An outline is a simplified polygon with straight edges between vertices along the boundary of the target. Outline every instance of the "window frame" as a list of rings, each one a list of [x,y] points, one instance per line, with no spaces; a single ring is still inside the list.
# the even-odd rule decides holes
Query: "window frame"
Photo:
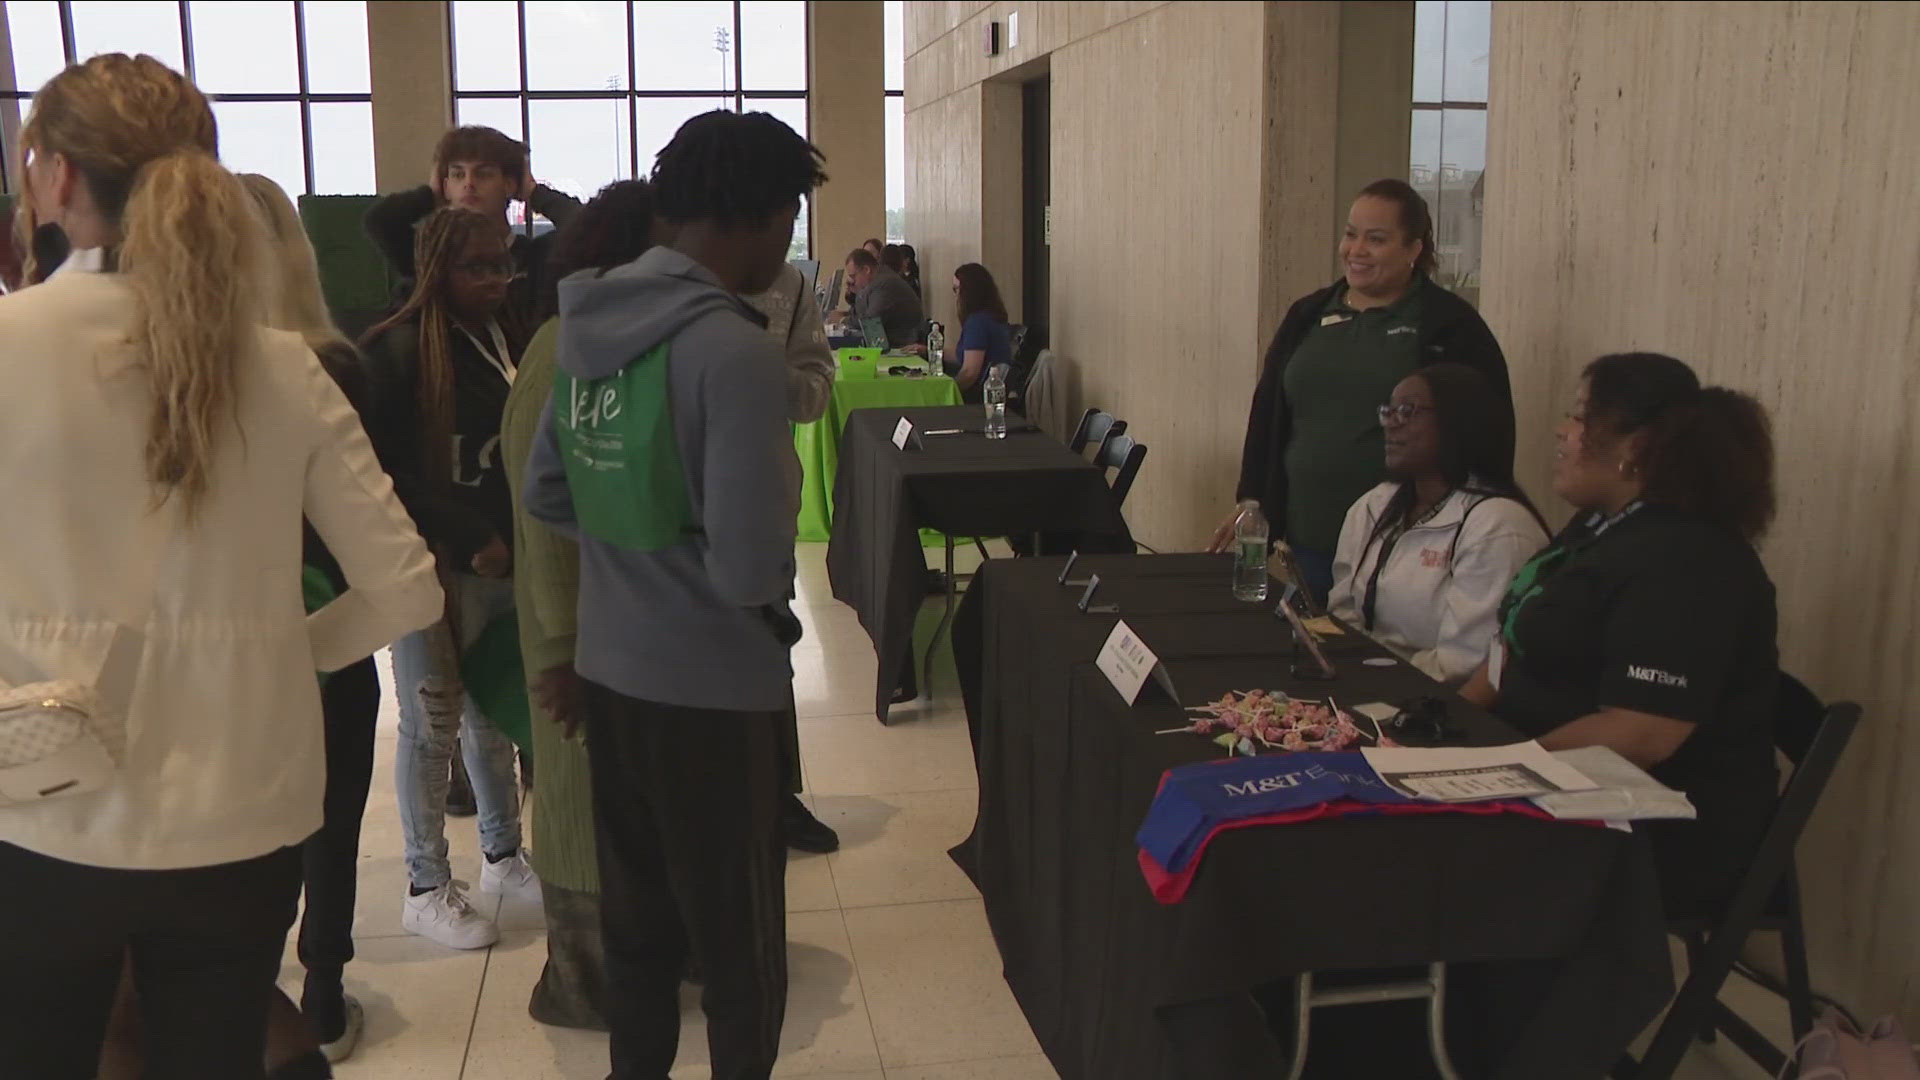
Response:
[[[751,101],[798,100],[805,104],[809,139],[811,130],[812,40],[811,2],[803,19],[803,86],[796,90],[744,90],[744,52],[740,45],[743,26],[742,0],[731,0],[731,88],[635,88],[638,78],[635,36],[639,23],[636,0],[625,0],[627,68],[625,89],[536,90],[529,87],[529,65],[527,49],[527,0],[515,0],[518,89],[498,90],[460,90],[459,83],[456,12],[454,3],[445,4],[451,115],[458,116],[461,101],[486,100],[519,102],[522,139],[531,139],[533,101],[626,101],[630,178],[642,177],[639,137],[639,102],[643,99],[709,98],[727,103],[734,112],[746,112]],[[812,199],[807,200],[808,249],[813,248]]]
[[[213,102],[296,103],[299,107],[305,192],[290,194],[295,198],[316,193],[312,114],[313,104],[372,104],[371,86],[367,93],[314,93],[310,85],[305,4],[299,0],[268,0],[288,4],[292,7],[296,64],[296,90],[291,93],[206,93],[206,97]],[[175,0],[185,76],[197,84],[190,4],[196,0]],[[67,67],[77,62],[72,0],[57,0],[63,57]],[[0,190],[15,194],[12,146],[0,147]],[[40,88],[16,88],[0,90],[0,99],[19,103],[29,101]]]
[[[1450,2],[1441,4],[1440,56],[1441,60],[1441,90],[1438,100],[1414,98],[1410,103],[1410,115],[1415,116],[1426,111],[1441,114],[1441,124],[1433,177],[1439,186],[1435,203],[1430,210],[1436,222],[1436,247],[1443,242],[1438,235],[1438,223],[1443,217],[1441,203],[1445,198],[1444,168],[1446,155],[1445,114],[1450,111],[1488,112],[1488,101],[1455,100],[1447,98],[1446,68],[1450,54],[1451,6]],[[1410,181],[1414,172],[1410,145],[1406,174]],[[1480,270],[1476,267],[1472,276],[1477,287]],[[1463,237],[1454,236],[1454,244],[1463,243]]]

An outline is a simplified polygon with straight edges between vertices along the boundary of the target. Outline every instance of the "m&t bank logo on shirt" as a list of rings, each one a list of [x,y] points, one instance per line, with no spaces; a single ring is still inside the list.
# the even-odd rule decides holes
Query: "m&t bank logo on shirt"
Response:
[[[1393,336],[1407,334],[1414,334],[1418,332],[1416,327],[1403,325],[1391,328],[1386,331],[1386,336]]]
[[[1659,669],[1645,666],[1628,665],[1626,672],[1628,678],[1661,686],[1679,688],[1688,688],[1687,676],[1674,674]]]

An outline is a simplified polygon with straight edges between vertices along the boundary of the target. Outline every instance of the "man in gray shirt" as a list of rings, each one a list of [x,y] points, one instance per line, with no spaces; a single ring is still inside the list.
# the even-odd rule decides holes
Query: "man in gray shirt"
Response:
[[[674,239],[604,276],[563,282],[556,387],[532,449],[524,502],[529,514],[580,539],[581,573],[576,659],[589,738],[613,1078],[666,1077],[674,1065],[680,1029],[679,984],[690,960],[704,972],[709,1055],[714,1076],[763,1080],[774,1070],[786,1000],[785,852],[780,833],[784,726],[791,701],[791,647],[801,635],[787,600],[794,575],[787,376],[764,317],[740,300],[778,282],[802,198],[823,180],[818,151],[772,115],[713,111],[688,121],[658,156],[653,175],[654,207]]]
[[[865,320],[877,318],[883,323],[889,348],[898,349],[917,342],[925,319],[924,308],[920,297],[903,277],[883,264],[869,251],[861,247],[849,254],[846,265],[847,277],[855,290],[851,329],[858,330]]]

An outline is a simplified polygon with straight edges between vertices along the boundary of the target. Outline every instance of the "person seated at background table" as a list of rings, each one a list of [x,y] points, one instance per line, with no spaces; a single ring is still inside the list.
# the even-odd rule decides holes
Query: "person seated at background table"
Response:
[[[882,264],[872,253],[863,248],[850,252],[846,264],[847,279],[856,290],[848,325],[857,330],[866,319],[879,319],[883,326],[889,348],[898,349],[917,342],[925,317],[921,299],[898,273]]]
[[[370,207],[364,219],[365,230],[399,280],[402,301],[411,293],[415,273],[414,252],[416,228],[439,206],[456,206],[505,222],[512,200],[523,201],[529,214],[538,213],[551,220],[555,230],[540,237],[513,234],[512,253],[516,277],[509,301],[521,323],[533,326],[540,308],[550,305],[554,282],[547,273],[554,236],[583,205],[571,196],[537,183],[532,173],[528,146],[491,127],[466,125],[447,130],[435,148],[429,184],[383,196]]]
[[[903,258],[905,268],[901,271],[902,275],[918,295],[924,296],[921,277],[921,269],[917,261],[917,253],[912,244],[901,243],[897,245]]]
[[[1384,178],[1365,187],[1353,202],[1339,247],[1343,278],[1293,303],[1270,345],[1247,425],[1236,499],[1258,499],[1276,538],[1286,540],[1311,592],[1323,599],[1331,587],[1334,554],[1346,509],[1381,480],[1379,405],[1405,375],[1440,360],[1461,363],[1484,374],[1511,425],[1511,399],[1505,360],[1491,331],[1469,303],[1431,280],[1437,266],[1431,213],[1424,199],[1404,181]],[[1224,551],[1232,547],[1234,512],[1217,529],[1209,550]],[[1511,467],[1511,444],[1500,456]]]
[[[857,291],[849,275],[844,287],[844,309],[835,314],[843,317],[853,309],[856,299]],[[881,257],[884,251],[884,245],[879,238],[869,238],[862,243],[861,248],[869,252],[877,260]]]
[[[967,263],[954,271],[953,291],[960,334],[943,359],[943,368],[955,381],[965,402],[976,403],[982,400],[982,382],[993,365],[1012,363],[1011,337],[1005,305],[993,277],[985,267],[977,263]]]
[[[1698,811],[1697,822],[1657,822],[1650,831],[1669,914],[1705,914],[1724,901],[1767,825],[1777,789],[1771,726],[1778,678],[1775,590],[1753,546],[1774,513],[1773,450],[1767,415],[1752,397],[1721,387],[1703,387],[1686,363],[1657,353],[1603,355],[1587,367],[1572,411],[1558,427],[1553,487],[1581,513],[1515,577],[1501,608],[1499,634],[1489,658],[1461,692],[1553,750],[1604,744],[1689,796]]]
[[[1498,607],[1515,572],[1548,541],[1548,526],[1513,477],[1505,452],[1513,437],[1501,401],[1481,373],[1456,363],[1439,363],[1405,377],[1379,412],[1385,432],[1385,466],[1391,478],[1358,500],[1347,513],[1335,555],[1329,607],[1334,616],[1378,639],[1432,678],[1451,685],[1464,682],[1484,660],[1495,630]]]
[[[916,296],[923,296],[922,289],[916,274],[910,273],[910,266],[905,246],[896,244],[886,244],[880,256],[882,264],[901,276],[905,280]]]

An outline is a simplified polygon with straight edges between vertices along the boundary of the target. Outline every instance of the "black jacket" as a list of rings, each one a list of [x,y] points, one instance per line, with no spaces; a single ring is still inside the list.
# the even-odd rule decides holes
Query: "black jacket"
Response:
[[[514,531],[511,495],[500,452],[501,423],[510,385],[464,333],[454,328],[448,335],[453,375],[453,477],[427,477],[421,440],[423,426],[418,390],[419,332],[417,318],[391,327],[365,346],[370,408],[365,415],[370,439],[401,500],[427,544],[461,569],[496,536],[510,547]],[[509,329],[509,346],[516,363],[525,344]]]
[[[551,251],[558,232],[583,207],[579,201],[562,192],[536,184],[528,208],[548,218],[555,228],[536,238],[515,232],[511,247],[517,275],[509,290],[510,302],[522,325],[536,325],[543,303],[551,300],[558,283],[551,275]],[[369,209],[362,225],[399,280],[400,300],[412,291],[415,273],[414,258],[415,231],[419,222],[435,210],[439,203],[427,184],[381,197]]]
[[[1297,301],[1289,309],[1267,351],[1263,373],[1254,397],[1244,443],[1237,499],[1258,499],[1276,537],[1284,536],[1286,528],[1287,478],[1284,457],[1290,440],[1292,412],[1284,390],[1284,368],[1315,325],[1342,281],[1338,281]],[[1495,337],[1472,306],[1453,293],[1428,280],[1424,293],[1417,347],[1421,365],[1451,361],[1476,369],[1488,378],[1506,405],[1508,418],[1507,461],[1512,463],[1512,398],[1506,363]]]

